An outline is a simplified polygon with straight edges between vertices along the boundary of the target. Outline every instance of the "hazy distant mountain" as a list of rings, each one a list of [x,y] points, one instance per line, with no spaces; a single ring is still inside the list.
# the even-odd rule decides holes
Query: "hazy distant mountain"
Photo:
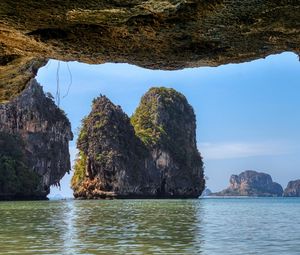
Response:
[[[212,193],[212,191],[208,188],[206,188],[202,193],[201,197],[210,196]]]
[[[296,180],[294,181],[290,181],[287,186],[285,190],[284,189],[284,194],[282,194],[286,197],[300,197],[300,180]]]

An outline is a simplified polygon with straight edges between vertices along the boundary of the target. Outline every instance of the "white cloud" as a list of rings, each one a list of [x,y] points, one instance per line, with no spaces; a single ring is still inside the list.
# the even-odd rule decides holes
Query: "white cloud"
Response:
[[[201,143],[197,145],[202,155],[206,159],[227,159],[240,158],[260,156],[270,156],[288,154],[294,152],[297,146],[295,144],[284,141],[269,141],[265,142],[239,142],[217,143]]]

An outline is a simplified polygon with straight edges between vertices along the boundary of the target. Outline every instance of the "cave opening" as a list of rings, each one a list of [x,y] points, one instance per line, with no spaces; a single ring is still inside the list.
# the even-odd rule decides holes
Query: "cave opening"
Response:
[[[285,186],[289,180],[299,178],[297,173],[300,163],[298,157],[300,149],[297,143],[298,137],[297,127],[300,123],[298,98],[299,92],[298,84],[300,67],[297,54],[287,52],[277,55],[272,55],[266,58],[240,64],[229,64],[217,67],[190,68],[174,71],[150,70],[127,64],[116,64],[110,63],[99,65],[91,65],[74,62],[67,63],[50,60],[48,64],[39,70],[37,77],[38,82],[55,97],[57,93],[57,81],[59,77],[60,95],[68,95],[65,97],[61,96],[60,106],[66,113],[71,122],[75,137],[70,146],[71,159],[73,163],[76,153],[76,140],[78,135],[81,119],[88,114],[93,99],[101,94],[108,96],[115,104],[120,105],[125,112],[130,116],[138,104],[141,96],[150,88],[154,86],[162,86],[174,88],[185,95],[195,111],[197,122],[197,141],[198,147],[204,159],[207,182],[207,187],[214,191],[222,190],[227,184],[230,175],[244,170],[253,169],[271,174],[273,179]],[[50,196],[72,197],[72,192],[69,185],[72,172],[61,180],[61,189],[52,186]]]

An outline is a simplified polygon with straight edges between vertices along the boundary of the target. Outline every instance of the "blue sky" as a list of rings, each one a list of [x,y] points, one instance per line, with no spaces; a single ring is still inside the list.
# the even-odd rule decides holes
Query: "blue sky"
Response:
[[[59,79],[61,98],[60,106],[67,114],[71,122],[75,138],[70,145],[70,149],[73,161],[76,153],[76,141],[81,119],[90,112],[92,99],[100,94],[105,94],[116,104],[120,105],[127,114],[131,115],[137,106],[141,97],[150,87],[157,86],[171,87],[183,93],[193,107],[197,118],[197,142],[205,163],[205,173],[208,178],[207,186],[214,191],[221,190],[227,186],[230,175],[239,173],[244,170],[251,169],[268,173],[272,175],[273,179],[285,187],[288,181],[294,179],[300,179],[300,65],[298,57],[292,53],[285,53],[242,64],[232,64],[215,67],[204,67],[173,71],[149,70],[126,64],[113,64],[91,65],[74,62],[67,63],[63,62],[51,61],[39,71],[37,79],[47,92],[56,95],[57,74],[59,70]],[[61,183],[61,190],[51,188],[51,195],[60,193],[65,197],[72,197],[72,192],[69,186],[72,173],[65,176]],[[71,80],[72,75],[72,84],[68,95],[64,98]],[[68,69],[68,65],[71,72],[71,77]]]

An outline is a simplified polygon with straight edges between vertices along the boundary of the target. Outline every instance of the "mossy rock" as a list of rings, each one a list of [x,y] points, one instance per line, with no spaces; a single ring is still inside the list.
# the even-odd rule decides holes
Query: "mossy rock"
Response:
[[[36,196],[38,192],[38,188],[40,181],[40,177],[36,173],[29,169],[28,164],[25,159],[24,152],[24,146],[20,138],[16,136],[1,132],[0,133],[0,199],[17,198],[23,198],[32,197]]]

